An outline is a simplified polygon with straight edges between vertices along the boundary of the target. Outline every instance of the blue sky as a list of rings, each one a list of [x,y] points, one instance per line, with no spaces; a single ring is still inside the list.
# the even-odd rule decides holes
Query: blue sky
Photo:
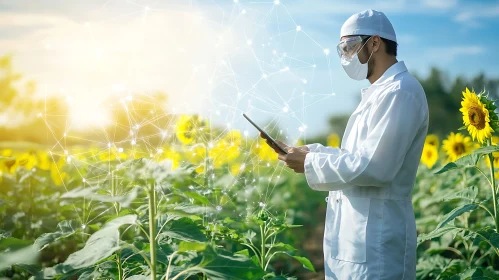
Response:
[[[410,72],[425,76],[433,65],[441,68],[452,78],[459,74],[469,77],[481,72],[490,77],[499,77],[498,55],[499,31],[499,1],[422,0],[368,1],[263,1],[170,1],[148,0],[100,0],[80,1],[72,0],[16,1],[0,0],[0,53],[13,53],[16,68],[27,77],[39,81],[39,94],[58,94],[72,102],[75,120],[73,128],[90,123],[99,123],[104,111],[101,97],[126,95],[142,92],[162,90],[171,94],[169,108],[177,112],[201,112],[214,123],[255,133],[240,115],[246,111],[263,125],[270,120],[275,120],[291,142],[297,138],[327,132],[327,117],[336,114],[348,114],[354,110],[360,94],[360,89],[369,85],[368,81],[359,82],[349,79],[341,67],[335,49],[342,23],[352,14],[370,8],[382,11],[387,15],[395,29],[399,42],[399,59],[405,62]]]

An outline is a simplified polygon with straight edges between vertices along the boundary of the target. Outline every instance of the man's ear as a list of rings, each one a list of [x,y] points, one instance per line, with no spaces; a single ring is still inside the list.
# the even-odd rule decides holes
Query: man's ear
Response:
[[[381,38],[377,35],[374,36],[373,35],[371,39],[372,43],[372,52],[377,52],[380,48],[382,42]]]

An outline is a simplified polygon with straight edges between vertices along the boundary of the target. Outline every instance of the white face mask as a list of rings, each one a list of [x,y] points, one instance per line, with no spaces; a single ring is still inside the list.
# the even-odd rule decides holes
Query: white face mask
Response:
[[[371,57],[373,52],[371,52],[371,54],[367,62],[364,64],[361,63],[358,57],[358,54],[369,40],[372,37],[370,37],[357,53],[352,56],[351,58],[347,58],[343,56],[341,58],[341,63],[343,68],[349,77],[355,80],[362,80],[367,78],[368,68],[368,63]]]

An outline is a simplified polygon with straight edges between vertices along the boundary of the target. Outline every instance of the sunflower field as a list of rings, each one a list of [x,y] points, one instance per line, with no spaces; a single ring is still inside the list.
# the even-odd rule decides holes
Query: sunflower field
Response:
[[[160,145],[152,147],[146,142],[110,143],[106,146],[75,146],[58,149],[3,148],[0,152],[0,276],[9,279],[120,279],[310,279],[314,276],[302,276],[307,269],[313,275],[321,261],[311,259],[302,245],[305,241],[321,244],[322,238],[311,239],[309,227],[317,226],[325,216],[315,214],[324,204],[325,193],[310,191],[303,175],[295,175],[278,162],[277,156],[264,140],[251,138],[237,130],[216,131],[205,119],[196,115],[180,115],[175,120],[173,134]],[[466,88],[463,92],[462,108],[463,128],[450,133],[440,142],[438,135],[428,135],[423,151],[413,196],[418,233],[418,279],[499,279],[499,230],[498,199],[499,137],[493,134],[499,129],[494,103],[484,92],[478,94]],[[337,148],[340,144],[340,137],[334,133],[327,137],[327,144]]]

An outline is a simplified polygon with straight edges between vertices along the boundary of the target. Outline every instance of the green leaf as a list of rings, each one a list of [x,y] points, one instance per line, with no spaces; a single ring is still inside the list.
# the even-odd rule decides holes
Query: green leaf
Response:
[[[495,146],[487,146],[479,148],[472,153],[474,154],[481,155],[488,154],[499,151],[499,145]]]
[[[45,248],[52,243],[56,241],[70,236],[76,232],[79,228],[77,222],[73,220],[69,221],[61,221],[58,225],[58,231],[51,233],[44,233],[34,241],[34,246],[41,250]]]
[[[180,243],[177,251],[180,252],[194,251],[199,252],[205,250],[207,246],[205,243],[195,242],[190,242],[182,241]]]
[[[67,199],[74,198],[82,198],[82,197],[96,201],[111,203],[118,202],[124,207],[128,207],[133,201],[137,196],[139,188],[135,188],[125,195],[117,195],[115,196],[96,193],[103,188],[100,186],[95,186],[93,187],[79,187],[72,190],[62,195],[61,198]]]
[[[35,247],[29,246],[24,248],[12,251],[5,253],[0,253],[0,271],[8,268],[13,265],[22,264],[35,264],[38,258],[39,254]]]
[[[181,240],[186,241],[193,241],[202,242],[206,241],[206,237],[204,233],[202,233],[198,225],[188,218],[183,217],[177,220],[175,220],[170,223],[166,224],[158,235],[159,238],[163,238],[167,237]]]
[[[235,252],[235,254],[238,254],[243,255],[248,257],[250,256],[249,251],[248,249],[246,249],[239,251]]]
[[[208,246],[201,256],[192,261],[199,264],[198,265],[209,279],[214,280],[237,279],[260,279],[265,273],[262,268],[254,264],[248,257],[238,254],[234,255],[228,252],[220,250],[216,252],[214,250],[211,246]]]
[[[311,262],[307,258],[298,256],[293,256],[293,258],[294,258],[300,262],[304,267],[313,272],[316,272]]]
[[[447,164],[439,170],[433,174],[441,174],[451,170],[458,169],[473,167],[475,167],[477,163],[480,158],[480,154],[469,154],[471,155],[466,155],[458,159],[454,162],[451,162]]]
[[[447,233],[454,233],[460,230],[462,230],[461,228],[451,227],[441,227],[443,228],[438,228],[428,233],[424,234],[419,234],[417,240],[418,244],[419,244],[427,240],[433,239],[434,238],[439,237]]]
[[[499,249],[499,233],[495,232],[495,229],[490,226],[488,226],[476,232],[477,233],[475,236],[474,245],[478,245],[481,241],[486,240],[495,247]]]
[[[182,193],[189,197],[194,199],[204,205],[208,205],[210,204],[207,198],[197,193],[193,192],[184,192]]]
[[[476,277],[480,277],[484,275],[483,274],[482,271],[476,268],[468,268],[463,272],[457,275],[452,276],[450,279],[451,280],[461,280],[476,279]]]
[[[289,251],[296,251],[296,249],[292,246],[291,245],[280,242],[273,245],[269,244],[268,244],[267,248],[268,247],[272,246],[274,248],[278,248],[283,249]]]
[[[103,228],[91,235],[87,241],[83,249],[73,253],[68,257],[61,267],[64,272],[93,265],[98,262],[112,255],[115,251],[119,249],[119,232],[118,228],[123,225],[136,223],[137,215],[128,215],[126,216],[119,217],[106,224]]]
[[[462,199],[467,200],[471,202],[474,202],[478,194],[478,187],[476,186],[471,186],[467,188],[466,189],[451,193],[449,196],[443,198],[442,201],[448,201],[456,199]]]
[[[15,250],[27,247],[27,246],[31,245],[31,242],[28,240],[24,240],[11,237],[7,238],[0,239],[0,251],[3,251],[7,249],[11,250]]]
[[[445,215],[443,220],[437,225],[436,229],[442,228],[445,225],[449,222],[453,220],[458,216],[466,212],[474,211],[477,207],[478,209],[478,204],[467,204],[458,207],[452,210],[452,211]]]

